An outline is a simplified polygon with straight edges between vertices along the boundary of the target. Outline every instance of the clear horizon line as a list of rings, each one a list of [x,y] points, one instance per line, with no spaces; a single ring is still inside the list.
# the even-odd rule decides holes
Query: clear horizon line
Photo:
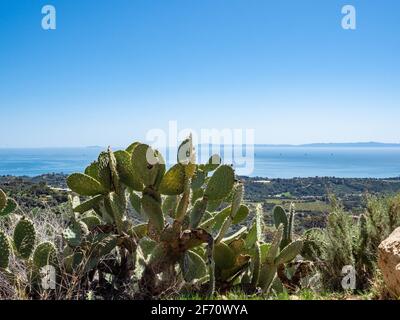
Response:
[[[297,144],[282,143],[278,144],[266,143],[255,143],[254,146],[284,147],[312,147],[335,146],[354,146],[352,147],[361,146],[387,146],[400,147],[400,143],[392,142],[385,142],[369,141],[367,142],[316,142]],[[107,146],[94,145],[92,146],[45,146],[23,147],[4,147],[0,146],[0,150],[6,150],[39,149],[106,149]],[[228,144],[222,143],[220,144],[204,143],[199,144],[199,146],[205,146],[209,145],[216,146],[246,146],[249,144]],[[113,148],[120,149],[125,149],[125,147],[117,146]],[[178,146],[174,146],[171,148],[175,148]]]

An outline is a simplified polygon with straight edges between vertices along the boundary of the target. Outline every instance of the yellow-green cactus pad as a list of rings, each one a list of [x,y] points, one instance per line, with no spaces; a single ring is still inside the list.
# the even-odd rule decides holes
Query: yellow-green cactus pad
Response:
[[[210,200],[220,200],[228,196],[232,189],[235,181],[234,172],[231,166],[226,165],[222,165],[216,170],[208,182],[206,190],[204,195]]]
[[[181,164],[176,164],[168,170],[162,179],[159,188],[159,193],[166,195],[177,195],[182,194],[184,190],[185,180],[185,167]]]
[[[132,154],[133,150],[137,147],[136,146],[140,145],[140,142],[135,142],[131,144],[131,146],[130,144],[128,148],[126,148],[126,151],[130,154]]]
[[[98,162],[96,161],[94,162],[93,162],[87,167],[86,168],[84,173],[88,175],[97,180],[99,180],[99,171]]]
[[[117,151],[114,153],[117,163],[117,170],[122,183],[136,191],[143,191],[143,186],[140,180],[138,175],[135,175],[132,164],[131,158],[131,154],[126,151]]]
[[[105,193],[105,189],[103,187],[100,182],[89,176],[85,174],[79,173],[74,173],[67,178],[67,184],[70,189],[75,192],[81,195],[88,196],[94,196]]]
[[[216,267],[220,269],[228,269],[232,268],[235,264],[235,255],[232,249],[226,244],[222,242],[220,243],[214,247],[214,259]]]

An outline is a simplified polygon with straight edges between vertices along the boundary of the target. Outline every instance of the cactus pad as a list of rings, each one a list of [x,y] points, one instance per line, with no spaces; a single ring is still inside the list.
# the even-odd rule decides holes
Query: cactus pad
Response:
[[[126,203],[124,203],[121,199],[115,192],[111,192],[111,193],[107,195],[104,202],[106,210],[113,219],[119,233],[122,233],[123,229],[123,223],[125,211],[125,207]]]
[[[280,224],[283,224],[285,229],[286,229],[288,224],[288,220],[287,215],[285,209],[281,206],[275,206],[273,210],[274,223],[276,228],[278,228]]]
[[[0,232],[0,269],[5,269],[7,268],[9,263],[10,249],[10,245],[6,235],[1,231]]]
[[[161,179],[165,171],[165,164],[164,160],[158,151],[153,150],[151,147],[145,144],[138,144],[134,149],[132,153],[132,163],[134,174],[138,176],[142,184],[146,186],[153,186],[157,184]]]
[[[6,202],[6,206],[1,210],[0,211],[0,217],[2,216],[6,216],[11,213],[14,212],[18,205],[14,199],[8,198]]]
[[[101,184],[105,190],[111,190],[112,182],[111,172],[110,165],[110,157],[109,153],[104,151],[105,152],[101,152],[98,158],[98,180]]]
[[[162,210],[165,216],[166,215],[167,215],[173,218],[175,217],[176,211],[178,204],[178,196],[167,196],[164,200],[162,204]]]
[[[293,242],[288,245],[283,249],[275,260],[275,263],[278,265],[284,263],[286,263],[292,260],[299,254],[300,254],[303,246],[303,242],[300,240],[298,240]]]
[[[182,194],[184,190],[185,180],[185,167],[181,164],[176,164],[168,170],[162,179],[159,188],[159,193],[166,195],[177,195]]]
[[[235,263],[235,255],[232,249],[226,244],[222,242],[220,243],[214,247],[214,259],[216,267],[220,269],[229,269],[233,267]]]
[[[207,176],[205,172],[201,170],[197,170],[192,178],[191,184],[191,188],[194,190],[196,190],[200,189],[203,185]]]
[[[140,142],[135,142],[133,143],[126,148],[126,151],[130,154],[132,154],[133,150],[137,147],[136,146],[140,145]]]
[[[82,214],[96,207],[100,201],[104,199],[104,196],[102,195],[98,195],[80,204],[74,208],[73,209],[74,212],[77,212]]]
[[[238,224],[245,220],[249,214],[249,208],[245,205],[240,205],[240,206],[236,214],[233,218],[232,223],[234,224]]]
[[[146,194],[144,194],[141,201],[142,207],[149,218],[150,223],[155,227],[158,232],[161,232],[164,226],[164,218],[161,207],[160,203],[151,196]]]
[[[68,243],[69,246],[74,247],[80,246],[81,243],[84,236],[89,233],[88,227],[87,226],[84,222],[80,221],[75,221],[73,224],[64,230],[63,235],[64,240]]]
[[[44,242],[37,246],[33,254],[33,263],[36,268],[40,269],[45,266],[50,265],[56,267],[57,265],[57,251],[54,245],[50,242]]]
[[[280,224],[273,238],[271,245],[267,254],[267,258],[265,258],[269,261],[274,261],[275,257],[278,255],[279,251],[279,246],[283,236],[283,232],[284,228],[282,224]]]
[[[235,179],[234,176],[234,172],[231,166],[226,165],[222,165],[216,170],[212,176],[209,181],[204,195],[210,200],[220,200],[228,196],[232,189],[234,184]]]
[[[206,210],[207,205],[207,201],[204,199],[198,199],[192,209],[190,216],[190,227],[193,228],[197,228]]]
[[[261,247],[259,243],[257,242],[255,246],[255,251],[254,255],[252,273],[251,284],[254,288],[257,286],[259,279],[260,275],[261,263],[262,256],[261,258]]]
[[[243,197],[244,189],[243,184],[239,183],[234,186],[232,202],[230,215],[232,219],[235,217],[240,207]]]
[[[222,162],[221,158],[218,154],[214,154],[209,158],[208,163],[202,166],[203,168],[206,172],[210,172],[216,170],[221,163]]]
[[[114,153],[117,163],[117,170],[119,174],[121,181],[127,186],[137,191],[140,191],[144,188],[138,177],[134,172],[131,159],[131,154],[126,151],[117,151]]]
[[[0,211],[1,211],[5,208],[7,201],[7,197],[3,190],[0,189]]]
[[[86,168],[84,173],[87,175],[88,175],[96,180],[99,180],[99,171],[98,162],[96,161],[94,162],[93,162],[87,167]]]
[[[99,182],[93,178],[85,174],[78,173],[74,173],[67,178],[67,184],[70,189],[75,192],[81,195],[88,196],[95,196],[99,194],[101,194],[105,192],[105,190]]]
[[[190,250],[185,253],[182,264],[183,278],[184,276],[185,281],[190,282],[194,280],[199,279],[203,277],[207,274],[207,266],[205,262],[201,256],[194,252]]]
[[[83,216],[81,217],[80,221],[81,221],[87,225],[88,230],[93,230],[96,226],[101,225],[102,222],[98,215],[96,214],[92,211],[87,213]]]

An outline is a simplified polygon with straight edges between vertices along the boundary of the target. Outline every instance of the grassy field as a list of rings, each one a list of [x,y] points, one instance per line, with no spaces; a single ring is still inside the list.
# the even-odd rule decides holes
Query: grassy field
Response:
[[[291,204],[294,204],[296,212],[307,212],[311,211],[324,213],[329,212],[330,207],[329,203],[319,200],[314,200],[306,201],[308,200],[287,199],[266,199],[265,202],[268,205],[279,205],[283,206],[286,210],[289,210]]]

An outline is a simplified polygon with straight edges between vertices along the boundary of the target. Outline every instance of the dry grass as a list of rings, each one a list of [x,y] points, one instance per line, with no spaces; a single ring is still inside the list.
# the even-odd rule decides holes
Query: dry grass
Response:
[[[13,231],[16,225],[21,218],[23,216],[33,221],[36,231],[36,245],[46,241],[52,241],[60,251],[62,248],[62,231],[65,226],[63,214],[55,214],[51,208],[48,208],[26,212],[19,208],[15,213],[0,220],[0,229],[4,231],[10,238],[13,236]],[[8,273],[0,272],[0,299],[13,299],[11,300],[27,299],[28,297],[26,293],[30,290],[29,273],[29,261],[25,261],[19,258],[13,252],[10,257]],[[42,299],[48,298],[44,292]],[[61,208],[63,210],[67,209]]]

